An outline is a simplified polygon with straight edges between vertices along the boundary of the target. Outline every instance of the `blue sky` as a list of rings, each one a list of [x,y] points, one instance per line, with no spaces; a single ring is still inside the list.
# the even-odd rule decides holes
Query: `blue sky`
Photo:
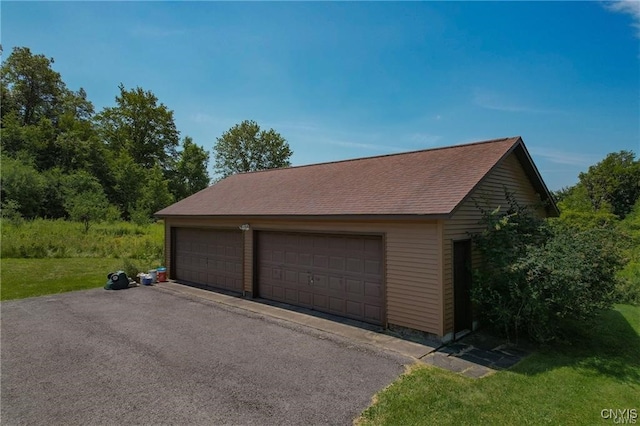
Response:
[[[273,128],[286,138],[294,152],[291,163],[298,165],[430,148],[521,134],[548,187],[554,190],[577,182],[577,175],[609,153],[625,149],[640,153],[640,2],[459,2],[319,3],[117,2],[1,2],[1,36],[5,59],[16,45],[55,58],[54,68],[73,91],[83,87],[98,111],[113,104],[119,84],[151,90],[172,111],[181,134],[210,150],[221,133],[245,119],[254,119],[264,128]]]

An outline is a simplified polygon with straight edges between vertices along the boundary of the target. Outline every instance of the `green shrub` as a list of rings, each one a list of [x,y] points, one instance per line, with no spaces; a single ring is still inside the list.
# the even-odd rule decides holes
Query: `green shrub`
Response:
[[[536,218],[527,207],[520,206],[513,197],[508,196],[510,208],[505,214],[498,209],[491,212],[483,211],[483,223],[487,229],[473,238],[483,260],[474,273],[472,296],[478,307],[481,318],[507,337],[516,338],[523,334],[539,342],[551,340],[562,334],[563,319],[586,319],[593,316],[597,311],[611,306],[616,282],[615,275],[622,265],[622,258],[615,229],[600,229],[582,230]]]
[[[618,274],[617,278],[618,278],[615,290],[615,298],[617,303],[622,303],[640,306],[640,262],[629,262]]]
[[[150,210],[137,206],[135,208],[131,209],[130,216],[133,223],[139,226],[146,226],[152,222]]]
[[[22,216],[20,212],[20,206],[16,201],[12,200],[3,201],[1,207],[1,215],[2,219],[7,221],[15,226],[19,226],[24,222],[24,218]]]

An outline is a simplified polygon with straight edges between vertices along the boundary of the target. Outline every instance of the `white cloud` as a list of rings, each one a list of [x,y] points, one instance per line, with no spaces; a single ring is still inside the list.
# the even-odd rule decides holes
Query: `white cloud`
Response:
[[[616,0],[614,1],[607,1],[603,3],[604,8],[608,10],[613,12],[627,14],[631,16],[632,20],[632,25],[636,30],[636,37],[640,38],[640,1],[636,0]]]
[[[390,151],[395,152],[406,151],[406,148],[397,146],[383,145],[363,143],[346,141],[332,140],[327,140],[322,142],[333,145],[351,148],[355,148],[364,149],[372,151],[381,152],[386,153]]]
[[[473,92],[473,103],[483,108],[488,109],[509,112],[540,113],[544,114],[557,113],[560,111],[534,107],[518,101],[514,100],[509,97],[495,91],[488,90],[481,88],[476,88]]]
[[[553,163],[565,165],[582,166],[588,166],[595,163],[597,160],[596,156],[579,153],[562,151],[550,148],[540,147],[532,147],[529,149],[532,154],[533,155],[541,157]]]
[[[440,136],[427,133],[414,133],[409,135],[408,139],[415,144],[420,145],[426,146],[430,146],[434,145],[439,142],[443,138]]]
[[[213,117],[209,115],[202,113],[197,113],[190,116],[191,120],[197,123],[209,123],[213,121]]]

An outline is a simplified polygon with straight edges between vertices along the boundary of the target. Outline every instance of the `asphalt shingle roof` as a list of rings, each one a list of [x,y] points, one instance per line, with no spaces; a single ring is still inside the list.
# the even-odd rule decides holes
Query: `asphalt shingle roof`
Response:
[[[157,216],[256,216],[285,215],[306,216],[343,215],[449,215],[496,164],[522,142],[520,136],[470,144],[388,155],[232,175],[217,183],[158,212]]]

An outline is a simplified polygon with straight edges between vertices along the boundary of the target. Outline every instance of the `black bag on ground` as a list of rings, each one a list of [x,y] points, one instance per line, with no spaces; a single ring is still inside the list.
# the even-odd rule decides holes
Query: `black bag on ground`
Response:
[[[109,273],[107,276],[108,280],[104,287],[107,290],[116,290],[125,289],[129,287],[129,279],[124,271],[116,271],[118,272]]]

